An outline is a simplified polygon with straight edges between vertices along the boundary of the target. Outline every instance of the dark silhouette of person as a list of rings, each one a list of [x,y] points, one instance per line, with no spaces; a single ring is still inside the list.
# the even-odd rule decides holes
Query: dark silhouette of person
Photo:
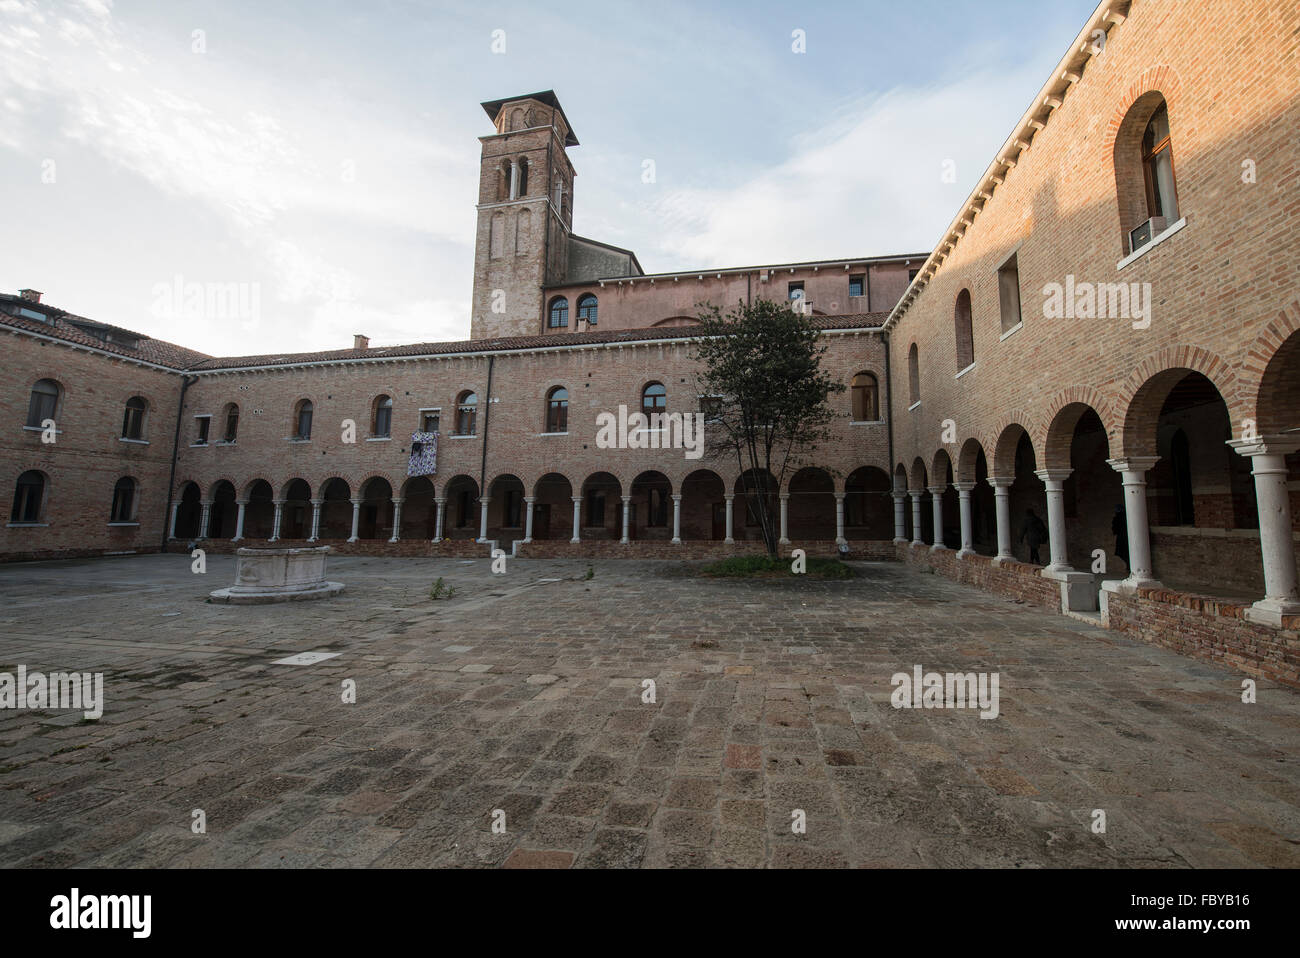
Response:
[[[1048,540],[1048,531],[1046,526],[1043,522],[1034,512],[1032,508],[1027,508],[1026,513],[1026,518],[1018,541],[1026,541],[1029,549],[1029,556],[1028,561],[1034,564],[1042,564],[1038,552],[1040,545]]]
[[[1115,553],[1131,571],[1125,506],[1121,503],[1116,505],[1111,525],[1112,531],[1115,536]]]

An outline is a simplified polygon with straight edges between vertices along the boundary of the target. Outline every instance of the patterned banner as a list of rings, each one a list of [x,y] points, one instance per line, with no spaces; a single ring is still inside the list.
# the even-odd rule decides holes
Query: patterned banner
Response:
[[[408,476],[426,476],[436,474],[436,465],[438,438],[438,432],[414,432],[411,438],[410,456],[408,466]]]

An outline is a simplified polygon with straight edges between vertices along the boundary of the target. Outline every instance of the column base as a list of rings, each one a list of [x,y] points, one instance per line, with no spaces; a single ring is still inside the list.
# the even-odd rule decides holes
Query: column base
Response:
[[[523,545],[524,544],[530,544],[534,541],[530,538],[526,538],[522,540]]]
[[[280,541],[280,537],[272,537],[266,541],[270,542],[275,542]]]
[[[969,556],[977,555],[976,551],[972,549],[961,549],[956,554],[957,559],[963,559]]]
[[[437,544],[444,540],[439,537],[436,537],[430,540],[432,544]]]
[[[486,538],[481,537],[474,540],[478,544],[487,544],[491,541]]]
[[[778,541],[778,545],[787,546],[791,545],[792,541],[787,538],[779,538]]]
[[[1129,577],[1121,580],[1108,580],[1102,583],[1102,590],[1112,594],[1133,595],[1141,588],[1162,588],[1163,584],[1158,579],[1147,577]]]
[[[724,544],[735,544],[734,538],[724,538]]]
[[[1245,615],[1248,620],[1254,623],[1280,628],[1284,617],[1300,615],[1300,602],[1295,600],[1266,598],[1256,602],[1246,610]]]
[[[358,541],[359,541],[359,537],[351,537],[345,541],[349,543],[354,543]]]
[[[240,536],[241,537],[233,537],[230,541],[233,543],[244,541],[244,537]]]
[[[930,545],[929,550],[930,552],[947,551],[951,551],[944,544],[937,543]]]
[[[1048,567],[1042,570],[1043,577],[1060,583],[1060,589],[1062,601],[1062,611],[1077,611],[1096,612],[1098,608],[1097,590],[1094,577],[1091,573],[1080,572],[1071,568],[1055,569]]]
[[[910,540],[908,540],[904,537],[895,537],[892,541],[895,545],[902,544],[908,544]]]
[[[678,545],[682,543],[682,539],[675,537],[671,540],[671,544]]]
[[[570,544],[578,544],[581,542],[580,538],[579,538],[574,537],[569,540]]]
[[[1011,554],[997,554],[993,560],[994,564],[999,565],[1009,562],[1017,562],[1019,561],[1015,555]]]
[[[395,536],[386,541],[390,543],[396,543],[400,541],[398,537]]]

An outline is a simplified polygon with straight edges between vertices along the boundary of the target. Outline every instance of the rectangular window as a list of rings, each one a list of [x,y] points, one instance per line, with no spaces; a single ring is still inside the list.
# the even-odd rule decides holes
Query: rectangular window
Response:
[[[195,444],[200,445],[208,444],[211,419],[209,415],[195,416],[197,434]]]
[[[297,428],[297,438],[305,440],[310,438],[313,410],[310,404],[305,404],[299,409],[299,414]]]
[[[849,297],[861,297],[864,295],[865,275],[854,275],[849,277]]]
[[[804,298],[804,282],[792,282],[788,284],[788,299],[792,301]]]
[[[420,414],[421,418],[420,423],[422,432],[436,433],[440,431],[440,408],[436,409],[428,409],[420,410]]]
[[[228,443],[232,443],[236,441],[239,418],[238,410],[234,410],[227,414],[224,437],[224,441]]]
[[[1001,328],[1004,333],[1022,322],[1017,255],[1013,254],[998,270],[998,281],[1001,315]]]
[[[916,277],[919,273],[919,269],[908,269],[908,281],[909,285],[914,281]]]

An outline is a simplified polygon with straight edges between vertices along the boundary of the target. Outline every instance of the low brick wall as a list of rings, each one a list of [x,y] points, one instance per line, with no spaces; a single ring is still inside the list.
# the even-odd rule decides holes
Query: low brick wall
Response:
[[[558,538],[517,544],[517,557],[526,558],[720,559],[735,555],[763,555],[766,549],[761,541],[743,541],[730,544],[719,541],[684,541],[676,545],[664,540],[636,540],[623,544],[617,540],[585,540],[575,544]],[[350,543],[345,540],[321,540],[315,543],[299,540],[282,539],[274,543],[259,539],[246,539],[237,543],[222,539],[209,539],[198,543],[207,553],[232,554],[238,548],[299,548],[326,544],[338,556],[445,557],[487,557],[488,547],[471,539],[444,540],[438,544],[427,540],[401,540],[395,544],[383,539],[361,540]],[[849,542],[850,552],[844,557],[852,560],[896,560],[894,546],[890,540]],[[811,556],[839,556],[838,545],[832,540],[795,543],[781,549],[787,557],[794,548],[802,548]],[[185,541],[169,542],[168,552],[187,552]],[[507,552],[511,550],[511,541],[502,541],[499,546]]]
[[[1300,616],[1284,618],[1284,628],[1278,629],[1250,622],[1245,617],[1246,605],[1208,597],[1162,589],[1139,589],[1136,595],[1107,594],[1108,626],[1134,638],[1250,675],[1269,679],[1293,688],[1300,688]]]
[[[1041,567],[1017,561],[995,562],[990,556],[974,555],[958,558],[956,551],[947,549],[931,553],[929,546],[916,546],[908,544],[895,544],[897,558],[912,568],[928,568],[949,578],[996,594],[1022,600],[1030,604],[1057,612],[1061,610],[1060,584],[1041,575]]]

